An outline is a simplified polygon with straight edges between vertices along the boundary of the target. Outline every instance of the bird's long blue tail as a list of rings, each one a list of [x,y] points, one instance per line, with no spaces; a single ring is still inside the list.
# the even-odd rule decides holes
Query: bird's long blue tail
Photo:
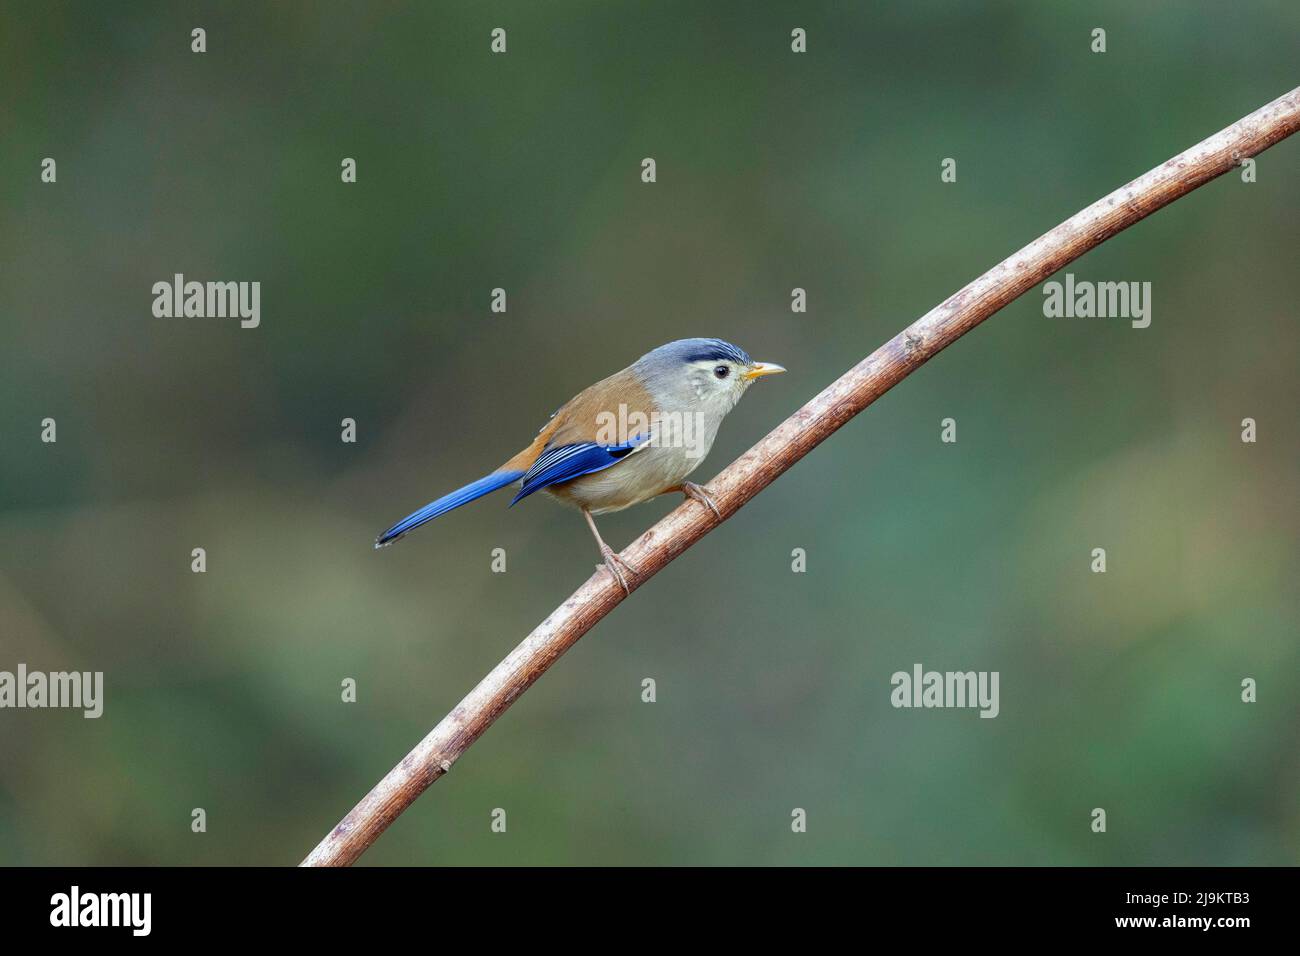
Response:
[[[436,500],[404,518],[378,537],[375,543],[376,549],[386,546],[416,528],[441,515],[519,480],[524,475],[524,471],[500,471],[486,476]]]

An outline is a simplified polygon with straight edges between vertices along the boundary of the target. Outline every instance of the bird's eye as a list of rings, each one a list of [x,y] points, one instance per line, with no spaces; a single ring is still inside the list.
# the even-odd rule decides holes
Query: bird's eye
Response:
[[[729,368],[725,365],[719,365],[715,367],[714,372],[715,376],[719,379],[724,379],[728,377],[729,373]]]

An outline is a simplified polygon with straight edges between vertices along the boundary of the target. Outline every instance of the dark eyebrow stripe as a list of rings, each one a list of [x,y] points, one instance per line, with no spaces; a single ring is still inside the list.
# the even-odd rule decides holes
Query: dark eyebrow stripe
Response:
[[[702,361],[731,361],[743,364],[747,364],[751,361],[748,355],[738,349],[723,342],[718,341],[699,351],[687,355],[683,360],[688,363]]]

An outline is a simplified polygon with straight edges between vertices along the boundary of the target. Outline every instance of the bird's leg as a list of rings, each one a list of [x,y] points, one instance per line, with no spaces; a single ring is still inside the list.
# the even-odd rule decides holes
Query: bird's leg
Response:
[[[629,575],[636,575],[637,569],[624,560],[609,546],[604,542],[597,528],[592,515],[588,509],[582,508],[583,514],[598,544],[604,563],[596,567],[606,567],[622,587],[626,593],[630,595],[630,589],[624,571]]]
[[[712,497],[705,488],[695,483],[687,481],[674,490],[680,490],[686,497],[697,501],[708,507],[720,521],[722,517],[720,511]]]

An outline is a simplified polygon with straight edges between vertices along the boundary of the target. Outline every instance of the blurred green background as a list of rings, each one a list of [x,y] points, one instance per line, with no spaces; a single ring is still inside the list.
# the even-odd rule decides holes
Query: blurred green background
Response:
[[[558,403],[656,345],[681,336],[718,335],[792,371],[751,391],[696,477],[705,481],[834,377],[965,282],[1086,204],[1295,86],[1300,6],[1278,3],[936,4],[549,3],[9,4],[2,15],[0,105],[0,668],[104,670],[106,713],[0,710],[0,864],[294,864],[463,694],[590,573],[597,555],[580,517],[539,496],[509,511],[497,494],[376,554],[372,538],[404,513],[494,467],[528,441]],[[610,615],[508,712],[363,858],[365,864],[1286,864],[1300,859],[1296,303],[1300,298],[1300,140],[1262,154],[1254,185],[1226,175],[1073,265],[1077,279],[1153,282],[1153,322],[1047,319],[1033,291],[903,383]],[[892,709],[889,677],[914,665],[1001,672],[1001,715]],[[262,327],[243,331],[234,320],[153,318],[151,284],[185,277],[262,282]],[[674,496],[602,520],[618,548],[679,502]],[[958,444],[939,443],[939,420],[957,419]],[[1108,574],[1089,573],[1092,548],[1108,549]],[[488,52],[495,26],[508,29],[508,54]],[[807,29],[809,53],[790,53],[791,28]],[[38,181],[44,156],[58,160],[57,185]],[[340,183],[342,157],[358,159],[358,183]],[[1259,703],[1239,702],[1245,676],[1259,680]],[[207,549],[208,573],[190,573],[191,548]],[[1108,810],[1108,833],[1089,831],[1091,808]],[[1238,438],[1244,416],[1259,421],[1257,445]],[[790,313],[793,287],[808,289],[808,313]],[[495,286],[510,295],[505,316],[488,311]],[[942,158],[958,159],[958,182],[940,183]],[[1108,53],[1089,52],[1094,26],[1107,29]],[[658,183],[639,182],[644,156],[657,159]],[[194,26],[207,29],[207,54],[189,52]],[[42,418],[57,419],[57,444],[40,442]],[[807,809],[808,833],[790,832],[793,807]],[[357,419],[358,442],[340,442],[342,418]],[[495,807],[508,811],[507,835],[488,829]],[[358,681],[358,703],[339,701],[344,677]],[[207,810],[208,833],[190,832],[193,807]],[[490,573],[495,547],[507,549],[508,573]],[[790,572],[794,547],[807,549],[807,573]],[[657,680],[658,702],[640,702],[644,677]]]

